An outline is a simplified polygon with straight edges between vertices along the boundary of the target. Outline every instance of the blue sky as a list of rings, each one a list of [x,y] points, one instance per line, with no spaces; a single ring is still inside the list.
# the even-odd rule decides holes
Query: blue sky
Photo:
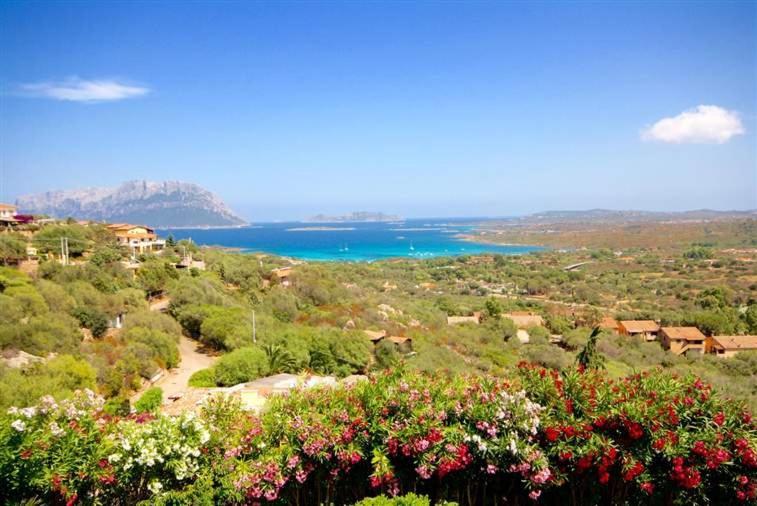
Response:
[[[757,4],[744,2],[567,2],[563,3],[453,2],[37,2],[5,1],[0,8],[0,200],[46,190],[115,184],[128,179],[191,180],[217,193],[246,218],[259,221],[367,209],[417,216],[503,216],[544,210],[593,208],[678,210],[700,208],[757,209]]]

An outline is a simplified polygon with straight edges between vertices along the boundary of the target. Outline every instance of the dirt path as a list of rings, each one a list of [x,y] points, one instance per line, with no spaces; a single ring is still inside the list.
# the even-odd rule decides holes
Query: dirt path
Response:
[[[181,336],[179,343],[179,351],[181,359],[179,366],[166,372],[154,385],[163,389],[164,400],[182,393],[189,389],[188,381],[192,374],[199,370],[212,366],[218,358],[206,354],[200,351],[198,342],[185,336]]]
[[[207,354],[202,351],[199,342],[182,335],[178,345],[180,357],[180,362],[177,368],[164,371],[163,376],[152,385],[162,388],[164,399],[181,394],[189,389],[188,380],[196,371],[212,366],[218,358]],[[150,310],[155,311],[165,312],[170,304],[170,298],[163,297],[153,301],[150,305]]]

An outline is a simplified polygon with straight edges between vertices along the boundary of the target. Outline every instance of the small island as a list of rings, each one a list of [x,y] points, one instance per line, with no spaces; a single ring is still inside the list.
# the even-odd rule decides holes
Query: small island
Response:
[[[351,231],[356,229],[353,227],[341,227],[319,226],[312,227],[301,227],[289,228],[285,230],[288,232],[299,232],[322,231]]]
[[[404,221],[401,217],[397,215],[384,214],[383,212],[373,212],[359,211],[344,215],[336,216],[332,216],[321,214],[313,216],[305,220],[306,222],[325,223],[358,222],[391,222]]]

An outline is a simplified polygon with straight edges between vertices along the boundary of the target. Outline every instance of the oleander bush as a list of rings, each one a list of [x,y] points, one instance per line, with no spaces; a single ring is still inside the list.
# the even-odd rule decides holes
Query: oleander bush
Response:
[[[33,500],[51,504],[135,504],[143,500],[153,504],[406,504],[438,504],[449,500],[461,505],[484,504],[660,504],[737,504],[754,502],[757,485],[757,428],[749,412],[740,404],[721,398],[699,379],[655,370],[612,381],[605,372],[570,368],[562,373],[523,363],[509,379],[486,376],[445,376],[406,372],[401,367],[346,386],[295,390],[286,396],[274,396],[261,416],[243,412],[234,399],[218,397],[207,402],[199,417],[143,414],[120,417],[103,413],[101,400],[88,391],[60,403],[45,397],[38,406],[11,410],[0,419],[0,503]]]

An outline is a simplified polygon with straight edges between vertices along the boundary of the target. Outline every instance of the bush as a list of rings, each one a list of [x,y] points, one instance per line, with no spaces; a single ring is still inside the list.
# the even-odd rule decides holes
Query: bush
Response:
[[[90,330],[94,337],[101,337],[108,331],[108,318],[104,313],[93,307],[85,307],[79,306],[72,311],[72,315],[79,321],[82,326]]]
[[[498,504],[503,496],[514,504],[576,505],[591,504],[753,504],[757,487],[757,428],[743,405],[719,398],[708,385],[694,377],[682,378],[657,370],[614,381],[605,372],[570,369],[562,373],[523,363],[511,378],[411,374],[400,370],[383,373],[347,388],[309,388],[270,397],[266,410],[257,417],[241,412],[238,401],[221,398],[211,399],[198,418],[138,414],[121,419],[101,415],[102,402],[90,393],[59,404],[47,397],[35,408],[3,410],[0,420],[0,501],[14,504],[33,498],[50,504],[93,496],[103,503],[216,504],[346,504],[378,494],[390,494],[396,498],[374,497],[361,504],[427,504],[423,496],[401,496],[409,492],[432,495],[436,504],[452,498],[467,504]]]
[[[82,336],[78,326],[78,322],[68,315],[50,313],[43,316],[29,318],[27,323],[12,323],[0,324],[0,349],[10,348],[19,349],[38,355],[46,355],[51,352],[62,353],[77,353]]]
[[[239,308],[214,307],[203,321],[200,327],[201,340],[205,343],[211,346],[222,349],[231,350],[244,346],[246,344],[252,344],[252,327],[251,323],[247,318],[246,312]]]
[[[353,506],[430,506],[431,503],[428,497],[415,495],[412,492],[403,496],[392,497],[382,496],[364,499]],[[434,503],[440,506],[456,506],[457,503],[443,501],[443,502]]]
[[[163,390],[159,387],[151,387],[143,393],[134,405],[135,409],[138,413],[153,413],[158,412],[163,402]]]
[[[141,327],[134,327],[122,332],[122,337],[125,343],[135,342],[144,344],[152,351],[152,357],[161,368],[173,368],[178,366],[180,358],[177,343],[177,336],[173,336],[156,329]]]
[[[199,388],[209,388],[217,386],[215,380],[215,372],[214,368],[207,368],[199,370],[192,374],[188,381],[188,385],[192,387]]]
[[[128,416],[131,411],[131,406],[130,402],[128,398],[124,396],[119,396],[110,398],[106,401],[103,407],[103,411],[108,414],[112,416]]]
[[[0,234],[0,261],[3,265],[14,264],[26,258],[26,242],[23,237],[12,234]]]
[[[268,375],[268,360],[264,351],[257,347],[243,347],[224,355],[219,359],[214,368],[215,378],[216,384],[220,386],[231,386],[253,380]]]

